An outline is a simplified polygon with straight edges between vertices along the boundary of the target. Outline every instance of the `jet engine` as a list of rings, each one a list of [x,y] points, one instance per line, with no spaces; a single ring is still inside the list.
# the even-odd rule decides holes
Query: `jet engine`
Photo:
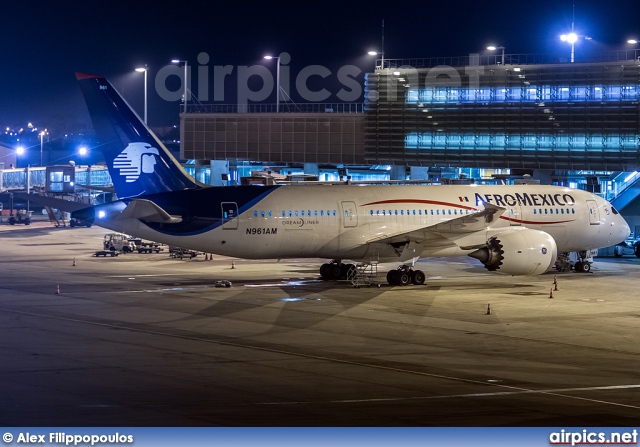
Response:
[[[551,235],[542,231],[529,229],[507,230],[489,238],[485,246],[469,254],[473,258],[480,260],[488,270],[511,275],[538,275],[544,273],[554,266],[557,256],[557,244]]]

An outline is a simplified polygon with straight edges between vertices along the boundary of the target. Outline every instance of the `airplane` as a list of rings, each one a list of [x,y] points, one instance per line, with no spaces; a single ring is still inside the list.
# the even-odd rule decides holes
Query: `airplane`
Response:
[[[468,256],[479,260],[488,271],[513,275],[540,275],[553,268],[559,253],[580,252],[580,261],[575,264],[576,271],[589,272],[591,264],[587,259],[587,250],[615,245],[626,239],[631,232],[625,220],[607,200],[585,191],[558,186],[523,185],[374,185],[305,183],[296,185],[209,186],[192,179],[104,76],[76,72],[118,197],[116,201],[73,211],[72,217],[141,238],[209,253],[248,259],[321,258],[331,260],[320,267],[320,275],[324,280],[344,279],[353,265],[342,261],[398,263],[398,268],[387,273],[387,282],[393,285],[424,284],[425,272],[410,267],[418,258]]]

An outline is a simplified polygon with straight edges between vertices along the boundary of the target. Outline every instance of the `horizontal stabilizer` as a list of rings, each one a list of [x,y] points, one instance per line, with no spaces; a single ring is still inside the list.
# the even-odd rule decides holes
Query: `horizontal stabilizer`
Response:
[[[102,186],[84,185],[76,183],[76,187],[79,187],[91,190],[95,190],[110,193],[115,193],[115,188],[112,186]]]
[[[117,219],[123,219],[130,218],[139,219],[147,222],[164,223],[178,223],[182,221],[182,217],[174,217],[169,214],[163,209],[151,201],[142,199],[138,199],[130,202]]]
[[[83,203],[49,197],[40,195],[15,192],[12,195],[16,198],[23,200],[27,200],[44,206],[48,206],[65,212],[73,212],[90,207],[90,205]]]

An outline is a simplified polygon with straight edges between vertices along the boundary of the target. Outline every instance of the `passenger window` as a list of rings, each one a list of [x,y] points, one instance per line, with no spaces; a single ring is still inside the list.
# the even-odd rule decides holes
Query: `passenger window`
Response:
[[[305,216],[305,212],[303,209],[301,212],[301,216],[304,217]]]
[[[320,212],[320,216],[324,216],[324,210],[321,210]]]
[[[254,211],[253,215],[255,216],[253,217],[257,217],[258,215],[257,211]]]
[[[263,211],[261,211],[261,217],[265,218],[263,217],[265,217],[265,212]]]
[[[282,217],[286,217],[286,213],[283,209],[282,213]]]
[[[316,210],[314,210],[314,217],[317,217],[318,215],[318,211]]]
[[[268,211],[268,216],[271,217],[272,217],[272,212],[270,211]]]
[[[297,218],[299,215],[298,209],[297,211],[296,209],[294,213]]]
[[[333,215],[335,218],[336,214],[336,210],[333,210]]]

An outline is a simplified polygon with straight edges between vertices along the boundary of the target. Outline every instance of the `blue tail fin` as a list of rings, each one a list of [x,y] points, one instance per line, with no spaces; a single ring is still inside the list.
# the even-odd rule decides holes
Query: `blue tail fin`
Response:
[[[99,147],[103,152],[118,198],[137,197],[149,194],[196,188],[202,186],[186,173],[179,163],[142,121],[115,89],[106,79],[100,76],[82,73],[76,73],[92,119]]]

